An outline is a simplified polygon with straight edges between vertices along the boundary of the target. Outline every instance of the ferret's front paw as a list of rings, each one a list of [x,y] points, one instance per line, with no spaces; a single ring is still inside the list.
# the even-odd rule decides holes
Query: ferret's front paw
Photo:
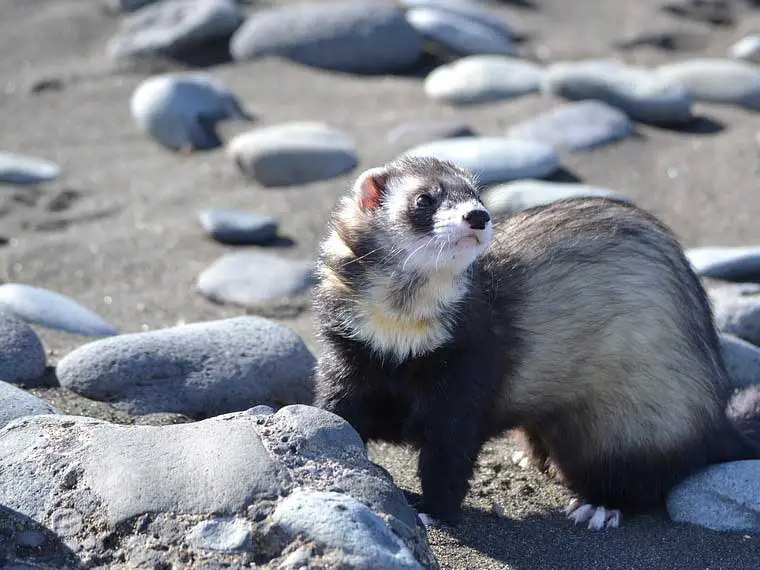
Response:
[[[565,514],[576,524],[588,521],[588,528],[594,530],[600,530],[606,528],[618,528],[622,519],[622,515],[620,511],[615,509],[607,509],[603,506],[595,506],[579,499],[573,499],[565,509]]]

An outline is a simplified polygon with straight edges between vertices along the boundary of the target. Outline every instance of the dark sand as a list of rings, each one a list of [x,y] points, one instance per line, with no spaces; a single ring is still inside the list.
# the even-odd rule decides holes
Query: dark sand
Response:
[[[501,135],[509,124],[551,107],[558,101],[537,95],[512,101],[456,110],[428,100],[417,77],[355,77],[306,68],[281,61],[215,64],[207,70],[232,88],[264,125],[293,120],[323,120],[354,135],[361,160],[357,171],[339,179],[291,189],[265,189],[243,179],[221,149],[187,156],[166,152],[138,133],[129,115],[128,98],[145,73],[110,72],[103,46],[118,22],[93,0],[3,0],[0,9],[0,148],[54,160],[64,169],[61,179],[38,188],[0,187],[0,237],[12,240],[0,249],[0,281],[22,282],[59,291],[85,304],[127,333],[243,314],[242,309],[212,304],[194,292],[197,274],[231,248],[207,240],[197,224],[198,209],[238,207],[275,215],[295,246],[276,249],[284,256],[313,256],[326,216],[338,195],[361,169],[380,164],[404,149],[386,143],[386,133],[399,123],[414,119],[460,117],[481,134]],[[668,521],[664,512],[624,520],[621,529],[596,533],[572,525],[559,511],[570,497],[563,488],[532,472],[522,473],[508,462],[512,447],[506,439],[492,442],[482,454],[462,525],[454,531],[432,530],[429,539],[444,569],[510,568],[524,570],[592,568],[637,570],[756,569],[760,561],[760,537],[717,533]],[[639,125],[637,136],[611,147],[563,158],[568,177],[622,191],[669,223],[687,246],[760,243],[757,132],[760,128],[760,114],[718,105],[698,105],[702,118],[689,133]],[[700,55],[724,55],[729,44],[760,26],[760,12],[737,0],[734,26],[711,25],[663,11],[664,0],[516,0],[491,4],[526,38],[521,50],[554,60],[615,56],[646,64]],[[105,404],[88,401],[56,388],[32,389],[67,412],[129,422],[133,420]],[[395,448],[374,445],[373,458],[390,469],[402,488],[417,489],[414,455]],[[37,328],[49,352],[51,363],[90,339]],[[288,317],[279,319],[299,332],[315,351],[310,312]],[[675,50],[646,45],[624,50],[615,46],[641,36],[664,35]],[[222,131],[225,138],[247,125],[226,124]]]

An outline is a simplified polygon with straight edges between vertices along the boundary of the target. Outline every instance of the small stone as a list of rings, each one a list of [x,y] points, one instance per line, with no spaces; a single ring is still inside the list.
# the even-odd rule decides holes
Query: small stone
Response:
[[[732,383],[735,388],[742,388],[760,383],[760,348],[735,336],[725,333],[720,333],[720,340],[725,366]]]
[[[12,314],[0,309],[0,380],[13,383],[36,380],[44,374],[46,367],[46,355],[40,339],[35,332],[26,322]]]
[[[57,414],[59,413],[52,405],[37,397],[17,387],[5,382],[0,381],[0,429],[12,421],[23,416],[50,414]]]
[[[202,522],[193,527],[187,537],[190,543],[198,549],[233,553],[248,550],[251,542],[251,534],[250,525],[246,520],[224,519],[216,519]]]
[[[737,247],[699,247],[686,250],[686,255],[695,271],[699,276],[728,281],[745,283],[760,281],[760,246],[741,246]]]
[[[49,290],[16,283],[7,283],[0,286],[0,309],[13,314],[28,323],[34,323],[48,328],[61,330],[85,336],[109,336],[118,334],[118,330],[99,316],[71,299],[60,294]]]
[[[506,38],[511,38],[514,34],[512,28],[493,12],[485,8],[482,3],[478,3],[467,0],[400,0],[401,4],[409,11],[416,9],[427,9],[439,11],[477,24]]]
[[[673,489],[668,496],[666,505],[669,515],[674,521],[694,524],[717,531],[750,532],[760,532],[760,460],[749,460],[724,463],[711,466],[687,479]]]
[[[725,58],[710,58],[704,57],[658,66],[657,74],[669,81],[674,81],[683,85],[690,94],[693,100],[698,101],[734,105],[760,111],[760,69],[753,63]]]
[[[402,146],[407,148],[434,140],[452,138],[474,136],[475,133],[470,126],[462,122],[453,120],[446,120],[413,121],[402,123],[393,128],[387,135],[387,140],[389,144]]]
[[[716,327],[722,332],[734,335],[756,346],[760,346],[760,286],[753,284],[739,284],[741,285],[717,287],[709,291],[709,296],[713,311]]]
[[[404,543],[388,529],[381,518],[365,505],[352,497],[333,492],[318,491],[307,489],[296,489],[279,503],[272,516],[272,522],[290,536],[299,536],[314,542],[323,548],[340,551],[341,567],[349,567],[358,570],[384,570],[421,569],[422,567]]]
[[[210,236],[219,242],[232,245],[261,245],[270,243],[276,239],[279,225],[277,220],[270,216],[238,210],[205,210],[199,213],[200,224]]]
[[[234,34],[230,43],[230,51],[234,59],[241,60],[271,56],[277,56],[315,67],[345,72],[382,74],[409,68],[421,58],[424,39],[407,21],[403,10],[395,4],[362,0],[329,0],[321,3],[301,2],[286,6],[260,9],[254,12]]]
[[[425,93],[431,98],[451,104],[460,105],[479,104],[519,97],[539,91],[543,74],[543,68],[536,64],[515,58],[493,55],[473,55],[439,66],[426,76],[424,83]]]
[[[229,142],[227,148],[228,153],[245,175],[266,187],[299,185],[334,178],[352,171],[358,165],[358,156],[354,148],[354,144],[348,135],[321,122],[292,122],[262,128],[238,135]]]
[[[559,167],[560,162],[556,151],[549,146],[539,142],[510,140],[505,138],[480,136],[434,141],[415,147],[403,154],[411,156],[430,156],[453,162],[475,173],[482,184],[489,184],[523,178],[541,178],[549,175]]]
[[[313,399],[312,370],[314,358],[299,336],[288,327],[260,317],[245,316],[215,321],[201,322],[147,332],[126,334],[86,344],[72,351],[59,362],[56,370],[60,385],[93,400],[108,400],[117,408],[132,414],[171,412],[192,416],[214,415],[247,409],[260,404],[278,406],[290,403],[309,402]]]
[[[122,20],[120,30],[107,44],[107,54],[115,60],[161,55],[172,56],[179,55],[193,49],[202,49],[211,41],[231,36],[244,20],[243,12],[234,0],[163,0],[152,5],[143,7]]]
[[[500,54],[505,55],[517,53],[517,49],[510,37],[474,20],[453,12],[431,8],[415,8],[406,12],[407,21],[422,35],[430,41],[441,46],[445,49],[461,55],[486,54]]]
[[[585,197],[602,197],[630,203],[630,199],[615,191],[609,189],[578,183],[561,183],[538,180],[524,179],[493,186],[482,192],[482,200],[492,215],[508,215],[537,206],[546,205],[561,200]]]
[[[51,530],[62,537],[71,537],[76,535],[83,529],[83,521],[81,513],[71,508],[59,508],[52,513],[51,520]]]
[[[531,140],[546,143],[558,150],[575,151],[589,150],[611,143],[629,136],[633,131],[633,124],[624,112],[602,101],[586,100],[562,105],[545,113],[512,126],[507,132],[508,137],[523,140]]]
[[[16,184],[20,185],[29,184],[35,184],[48,181],[58,177],[60,173],[60,168],[55,163],[38,158],[4,151],[0,151],[0,183]]]
[[[652,70],[632,66],[613,60],[587,60],[578,62],[561,62],[550,65],[546,70],[542,84],[542,90],[571,100],[595,99],[603,101],[622,110],[633,120],[649,123],[660,124],[689,122],[693,119],[692,106],[692,99],[686,88],[677,81],[668,78]]]
[[[254,251],[242,251],[227,254],[218,259],[201,273],[197,281],[197,288],[200,293],[211,300],[220,303],[226,303],[246,307],[251,307],[303,293],[314,283],[314,262],[305,260],[295,260],[264,252]]]
[[[735,43],[731,45],[728,52],[730,57],[755,63],[760,63],[760,34],[753,34],[744,37]]]
[[[220,146],[221,142],[215,131],[216,122],[227,119],[252,120],[231,91],[208,76],[197,73],[167,73],[147,78],[140,83],[133,93],[130,103],[131,114],[139,129],[150,136],[159,143],[172,150],[204,150]]]

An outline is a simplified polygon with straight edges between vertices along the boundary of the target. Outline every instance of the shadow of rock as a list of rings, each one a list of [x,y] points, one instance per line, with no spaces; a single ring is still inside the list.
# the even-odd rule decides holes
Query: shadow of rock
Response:
[[[550,182],[558,182],[575,183],[582,182],[582,179],[571,171],[561,166],[556,170],[549,176],[543,179]]]
[[[691,121],[684,123],[662,124],[652,124],[648,126],[659,128],[685,134],[712,135],[722,132],[725,128],[725,124],[705,116],[695,116]]]

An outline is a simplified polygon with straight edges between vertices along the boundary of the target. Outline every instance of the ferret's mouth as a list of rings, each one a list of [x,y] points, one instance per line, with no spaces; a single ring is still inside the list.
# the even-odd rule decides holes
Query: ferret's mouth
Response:
[[[454,242],[454,247],[472,247],[480,245],[481,241],[479,237],[475,233],[471,233],[460,237]]]

